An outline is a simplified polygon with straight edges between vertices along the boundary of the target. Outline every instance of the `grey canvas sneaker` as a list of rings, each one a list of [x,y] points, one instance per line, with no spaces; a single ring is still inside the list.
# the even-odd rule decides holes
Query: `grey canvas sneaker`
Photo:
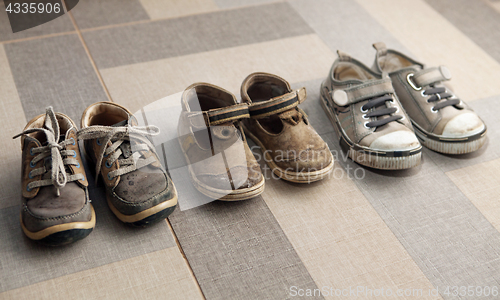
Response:
[[[435,151],[448,154],[463,154],[475,151],[482,147],[486,140],[486,126],[479,116],[454,94],[451,88],[446,82],[451,79],[451,74],[448,68],[442,66],[429,68],[401,53],[387,48],[384,43],[375,43],[374,47],[377,51],[375,61],[372,69],[380,74],[383,72],[388,73],[392,80],[394,88],[404,108],[408,114],[414,127],[417,136],[423,145]]]
[[[108,205],[117,218],[125,223],[135,226],[143,227],[163,220],[174,211],[177,204],[177,193],[171,180],[159,161],[154,147],[147,137],[159,133],[159,129],[155,126],[147,126],[139,127],[131,112],[116,103],[108,102],[98,102],[89,106],[83,114],[81,122],[82,129],[78,132],[78,138],[84,140],[85,151],[91,163],[95,164],[96,169],[95,176],[101,175],[105,186]]]
[[[324,109],[333,124],[339,138],[341,148],[348,153],[349,157],[358,163],[373,168],[394,170],[411,168],[418,165],[421,160],[421,145],[416,137],[406,114],[402,108],[392,86],[390,78],[386,75],[380,75],[374,72],[357,60],[351,58],[348,54],[338,51],[339,58],[335,61],[328,76],[321,86],[321,102]]]
[[[22,197],[21,226],[25,235],[29,238],[51,246],[57,246],[72,243],[89,235],[95,226],[95,213],[89,199],[87,188],[88,184],[77,143],[77,129],[75,123],[67,116],[61,113],[54,113],[52,107],[48,107],[45,114],[33,118],[26,126],[23,132],[13,138],[21,136],[22,158]]]

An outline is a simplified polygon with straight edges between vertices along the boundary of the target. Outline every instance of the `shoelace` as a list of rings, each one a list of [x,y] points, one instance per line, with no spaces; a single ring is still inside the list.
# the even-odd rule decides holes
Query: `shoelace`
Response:
[[[393,107],[389,107],[377,109],[371,112],[367,113],[366,112],[372,108],[375,108],[383,105],[385,106],[386,101],[393,101],[392,96],[388,95],[377,97],[369,100],[368,103],[364,104],[361,108],[362,112],[366,113],[366,114],[362,117],[366,118],[386,116],[386,115],[391,117],[380,119],[366,123],[365,124],[366,127],[378,127],[403,118],[404,117],[400,115],[396,115],[390,116],[391,115],[397,112],[397,108]]]
[[[78,132],[78,138],[83,140],[90,139],[104,139],[98,142],[107,146],[103,147],[97,155],[96,172],[96,182],[101,169],[102,163],[105,157],[107,158],[105,163],[106,167],[111,167],[114,162],[118,160],[119,168],[108,173],[108,179],[112,180],[115,177],[129,173],[156,162],[155,156],[146,157],[139,152],[144,151],[154,151],[154,146],[145,136],[154,136],[158,135],[160,131],[158,127],[151,125],[149,126],[122,126],[118,127],[102,126],[91,126],[83,129]],[[134,144],[133,149],[133,154],[127,158],[118,159],[123,153],[121,147],[123,143],[129,143],[133,136],[134,142],[138,141],[142,142]],[[109,141],[113,144],[108,146]]]
[[[66,172],[65,165],[73,165],[78,166],[79,164],[76,158],[76,151],[70,150],[65,150],[66,146],[77,142],[73,139],[65,140],[59,143],[60,135],[60,129],[54,112],[52,107],[46,108],[46,115],[44,125],[45,128],[35,128],[26,130],[19,134],[13,137],[14,139],[26,134],[37,132],[41,132],[45,134],[47,141],[47,145],[31,149],[31,155],[38,154],[30,162],[30,166],[34,167],[38,162],[50,156],[51,164],[51,178],[34,181],[28,184],[27,189],[29,192],[34,188],[53,185],[56,186],[57,196],[60,196],[60,189],[64,187],[66,183],[78,180],[85,180],[82,174],[71,175]],[[48,171],[45,166],[32,170],[29,174],[30,178],[44,174]]]
[[[422,91],[422,95],[427,96],[432,96],[427,99],[427,102],[439,102],[431,109],[435,112],[445,107],[450,106],[458,105],[460,102],[460,100],[455,98],[456,99],[449,99],[455,96],[454,95],[450,93],[447,92],[446,88],[442,87],[432,87],[430,88]],[[440,101],[443,100],[445,101]]]

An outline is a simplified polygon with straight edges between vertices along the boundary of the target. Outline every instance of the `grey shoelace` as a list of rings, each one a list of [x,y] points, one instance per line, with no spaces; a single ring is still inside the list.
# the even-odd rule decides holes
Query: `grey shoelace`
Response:
[[[367,111],[372,108],[376,108],[380,106],[384,106],[385,108],[376,109],[371,112],[367,113],[365,116],[369,118],[373,117],[390,116],[386,118],[380,119],[366,123],[366,126],[371,128],[374,127],[378,127],[403,118],[403,116],[397,115],[389,116],[397,112],[397,108],[393,107],[386,107],[385,105],[386,101],[393,101],[392,96],[388,95],[377,97],[369,100],[366,104],[361,107],[362,111]]]
[[[110,167],[114,162],[118,160],[119,168],[108,173],[108,179],[112,180],[115,177],[126,174],[156,162],[156,157],[152,155],[148,157],[144,156],[145,153],[150,151],[154,152],[154,146],[146,137],[158,135],[160,131],[158,127],[151,125],[149,126],[122,126],[118,127],[104,126],[90,126],[79,131],[78,138],[83,140],[90,139],[98,139],[100,144],[107,145],[101,149],[97,155],[96,170],[96,182],[104,159],[106,158],[105,166]],[[130,144],[130,138],[134,138],[133,154],[126,158],[119,159],[123,153],[122,148],[124,143]]]
[[[40,161],[50,156],[51,166],[51,178],[34,181],[29,183],[27,187],[29,192],[34,188],[52,185],[56,187],[58,197],[60,194],[60,189],[64,187],[67,182],[86,179],[82,174],[67,174],[65,165],[80,165],[76,159],[76,151],[65,149],[67,145],[76,143],[75,139],[70,139],[59,142],[60,136],[60,129],[54,112],[52,107],[46,108],[46,115],[44,125],[45,128],[35,128],[26,130],[19,134],[13,137],[14,139],[26,134],[37,132],[41,132],[45,134],[47,141],[46,145],[31,149],[31,154],[36,156],[30,161],[30,165],[33,169],[29,174],[30,178],[45,174],[48,171],[45,166],[35,169],[33,167]]]
[[[461,101],[458,99],[449,99],[454,97],[454,95],[446,91],[446,88],[442,87],[431,87],[431,88],[423,90],[422,94],[426,96],[432,96],[427,99],[427,102],[438,102],[431,110],[436,111],[445,107],[450,106],[458,105]],[[443,100],[445,101],[440,101]]]

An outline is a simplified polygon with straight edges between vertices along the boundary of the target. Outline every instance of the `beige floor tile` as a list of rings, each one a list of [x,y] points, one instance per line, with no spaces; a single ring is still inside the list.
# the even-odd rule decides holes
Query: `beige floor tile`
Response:
[[[406,284],[416,278],[426,278],[422,272],[364,196],[342,170],[340,166],[336,164],[335,177],[308,185],[291,184],[281,180],[267,180],[263,197],[319,288],[328,287],[339,289],[360,286],[366,286],[374,288],[390,288],[395,291],[398,285]],[[419,282],[414,288],[428,289],[433,287],[427,279]],[[326,297],[332,299],[336,297]]]
[[[19,204],[21,173],[21,156],[20,139],[14,140],[11,138],[22,131],[27,123],[23,109],[10,68],[3,45],[0,45],[0,119],[0,141],[1,139],[0,148],[0,175],[0,209]]]
[[[368,0],[357,0],[379,23],[387,29],[421,61],[429,66],[445,65],[451,70],[453,77],[450,83],[461,98],[467,102],[500,94],[500,87],[497,82],[500,75],[500,64],[426,3],[422,0],[407,1],[391,0],[372,1]]]
[[[241,83],[248,74],[258,71],[270,72],[281,76],[291,82],[300,82],[325,77],[336,55],[315,35],[306,35],[297,37],[231,48],[131,65],[101,70],[102,77],[114,101],[126,106],[134,112],[147,104],[183,90],[192,83],[202,81],[218,85],[234,93],[239,93]]]
[[[500,231],[500,193],[498,189],[498,184],[500,181],[500,159],[495,159],[495,160],[478,164],[464,168],[451,171],[446,173],[446,174],[478,209],[495,228]]]
[[[213,0],[171,0],[167,1],[161,0],[139,0],[151,19],[160,19],[178,17],[188,15],[213,11],[219,9]]]
[[[95,268],[42,282],[29,286],[5,292],[0,294],[1,299],[83,299],[203,299],[192,276],[191,276],[185,261],[177,247],[167,249]]]

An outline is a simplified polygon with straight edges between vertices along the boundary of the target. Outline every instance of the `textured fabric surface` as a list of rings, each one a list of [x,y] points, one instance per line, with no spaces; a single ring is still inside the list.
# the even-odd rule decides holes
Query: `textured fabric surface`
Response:
[[[0,10],[0,216],[0,299],[297,299],[339,299],[333,295],[318,295],[318,289],[367,289],[420,290],[422,294],[376,298],[403,299],[470,299],[444,293],[447,286],[500,287],[500,204],[499,182],[500,160],[498,118],[500,112],[499,59],[500,5],[498,0],[419,0],[409,1],[387,0],[281,0],[194,0],[172,1],[150,0],[81,0],[69,15],[13,35],[5,12]],[[262,159],[260,164],[268,178],[264,194],[251,200],[236,203],[216,202],[185,211],[177,209],[168,220],[148,229],[134,229],[121,224],[107,207],[103,187],[91,184],[90,191],[97,218],[96,230],[85,239],[64,248],[45,248],[25,238],[19,224],[20,186],[20,142],[10,138],[23,130],[26,122],[49,106],[70,116],[78,125],[83,110],[92,102],[112,100],[136,112],[146,105],[155,110],[155,101],[180,91],[197,80],[213,83],[239,95],[241,82],[248,74],[256,71],[269,72],[284,77],[294,88],[307,87],[308,99],[299,106],[306,112],[311,123],[328,144],[337,161],[331,178],[305,186],[274,179]],[[423,149],[421,166],[408,171],[386,172],[364,168],[352,162],[340,150],[338,138],[319,101],[319,88],[339,50],[345,51],[370,66],[376,53],[370,44],[380,41],[431,66],[446,65],[451,71],[454,90],[482,117],[488,128],[488,142],[476,153],[459,156],[444,155]],[[176,172],[184,166],[176,140],[176,96],[162,103],[169,112],[148,121],[157,123],[171,142],[157,147],[161,157]],[[317,290],[314,297],[294,297],[291,288]],[[196,199],[198,192],[192,187],[179,195],[179,201]],[[190,185],[189,175],[176,173],[176,185]],[[262,153],[250,142],[257,157]],[[439,295],[428,292],[439,287]],[[484,295],[473,299],[498,297]],[[351,299],[373,297],[362,295]]]

